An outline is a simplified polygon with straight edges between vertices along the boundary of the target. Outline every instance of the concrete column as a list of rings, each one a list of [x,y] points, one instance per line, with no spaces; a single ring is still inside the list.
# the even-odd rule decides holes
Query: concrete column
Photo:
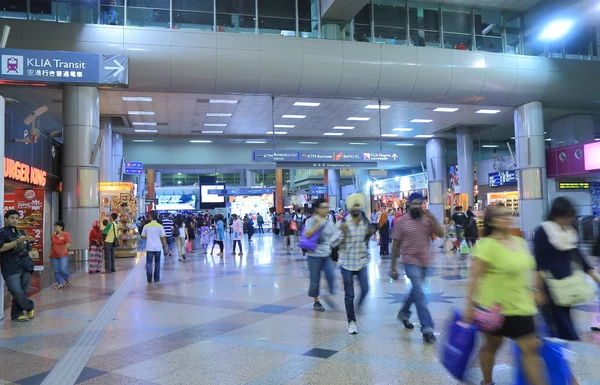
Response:
[[[249,188],[250,187],[256,186],[256,173],[250,170],[246,170],[246,184]]]
[[[243,187],[247,186],[246,171],[247,170],[240,170],[240,182],[239,184],[242,188]]]
[[[155,177],[154,186],[157,187],[162,187],[162,171],[160,170],[155,170]]]
[[[457,146],[458,164],[459,176],[460,194],[468,194],[468,206],[473,206],[474,200],[474,175],[473,152],[473,146],[472,131],[470,127],[457,127]]]
[[[354,179],[356,192],[365,194],[365,211],[368,217],[372,210],[371,183],[370,184],[371,179],[368,169],[355,169],[355,177]]]
[[[122,169],[123,165],[123,138],[122,134],[116,133],[112,133],[112,155],[113,181],[122,181],[122,177],[124,170]]]
[[[344,40],[342,33],[341,25],[340,24],[332,23],[326,23],[322,24],[322,39],[337,40]]]
[[[276,169],[275,172],[275,183],[276,181],[275,198],[276,212],[279,213],[283,212],[283,206],[284,208],[283,199],[283,170],[281,169]]]
[[[99,172],[100,156],[97,156],[91,164],[91,155],[99,135],[99,91],[96,87],[73,86],[63,86],[63,138],[64,142],[63,159],[63,165],[62,218],[72,239],[71,250],[88,250],[88,236],[91,225],[94,221],[99,219],[99,205],[97,184],[99,180]]]
[[[427,141],[426,152],[427,164],[426,164],[428,180],[428,208],[440,223],[444,223],[446,198],[447,197],[448,179],[447,175],[446,146],[445,139],[434,138]]]
[[[595,118],[593,115],[577,114],[573,114],[562,118],[552,121],[547,129],[547,137],[551,138],[551,148],[562,147],[576,144],[593,142],[595,138]]]
[[[547,192],[544,128],[543,106],[541,102],[531,102],[514,109],[514,120],[516,144],[516,156],[519,179],[518,183],[519,199],[519,222],[520,228],[524,233],[525,238],[529,239],[532,231],[544,220],[547,206]]]
[[[145,196],[144,191],[146,187],[145,184],[145,174],[143,174],[138,176],[138,184],[137,188],[138,194],[138,209],[140,216],[145,210]]]
[[[5,101],[4,97],[0,96],[0,158],[4,160],[5,142]],[[0,275],[0,322],[4,317],[4,281],[2,275]],[[3,227],[4,219],[4,190],[0,194],[0,223]],[[2,167],[0,171],[0,180],[4,182],[4,167]]]
[[[331,208],[339,209],[340,202],[341,196],[341,177],[339,169],[328,169],[328,182],[329,200],[329,204]]]
[[[119,180],[114,178],[113,165],[113,153],[112,130],[111,119],[107,117],[100,117],[100,127],[103,136],[102,143],[100,150],[100,163],[99,174],[100,182],[111,182]]]
[[[153,169],[148,169],[147,172],[147,188],[148,192],[147,197],[149,199],[156,199],[156,194],[155,189],[156,181],[155,176],[156,178],[156,171]]]

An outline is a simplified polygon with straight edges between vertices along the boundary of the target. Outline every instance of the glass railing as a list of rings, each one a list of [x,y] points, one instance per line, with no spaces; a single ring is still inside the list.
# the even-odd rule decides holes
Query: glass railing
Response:
[[[524,39],[522,15],[512,12],[453,7],[433,3],[429,4],[399,0],[373,0],[362,9],[349,24],[321,20],[320,0],[238,0],[234,2],[223,0],[22,0],[17,1],[0,2],[0,18],[22,19],[66,23],[95,24],[111,26],[128,26],[145,28],[195,30],[349,41],[475,51],[584,60],[597,60],[597,45],[595,31],[588,31],[577,39],[575,48],[568,43],[541,45],[537,42],[530,43]]]

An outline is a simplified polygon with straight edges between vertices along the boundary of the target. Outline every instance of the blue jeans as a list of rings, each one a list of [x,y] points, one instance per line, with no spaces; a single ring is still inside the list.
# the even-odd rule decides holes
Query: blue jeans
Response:
[[[31,275],[30,271],[21,270],[21,272],[4,277],[8,290],[12,296],[11,319],[15,319],[18,317],[23,315],[23,311],[31,311],[34,307],[34,302],[29,299],[27,291],[28,291]]]
[[[168,247],[169,252],[173,252],[172,251],[174,247],[175,242],[173,237],[167,237],[166,239]]]
[[[358,271],[345,270],[342,266],[341,271],[343,279],[345,295],[345,305],[348,322],[356,321],[354,302],[355,295],[354,290],[353,277],[357,275],[361,289],[361,294],[358,303],[358,307],[361,307],[369,291],[368,274],[367,266]]]
[[[430,313],[427,307],[427,303],[423,287],[423,280],[425,279],[427,271],[427,267],[423,267],[409,264],[405,264],[405,270],[407,277],[411,280],[412,287],[405,300],[404,304],[399,313],[399,318],[404,321],[408,321],[411,315],[410,309],[413,303],[415,304],[420,324],[422,325],[421,330],[422,334],[432,333],[434,329],[434,323]]]
[[[113,9],[107,9],[109,10],[104,10],[102,11],[101,24],[107,25],[107,16],[109,16],[109,19],[108,24],[114,24],[116,20],[117,12]]]
[[[334,272],[333,263],[330,257],[316,257],[308,256],[307,260],[308,264],[310,280],[308,295],[309,296],[314,298],[319,296],[319,291],[321,272],[323,270],[329,286],[329,290],[331,294],[335,294]]]
[[[70,280],[70,274],[68,270],[68,257],[62,257],[60,258],[50,258],[53,266],[56,279],[59,285],[64,285],[65,282]]]
[[[149,282],[152,280],[152,276],[156,282],[160,281],[160,263],[161,251],[147,251],[146,254],[147,261],[146,262],[146,266],[147,278]],[[153,261],[154,263],[154,273],[153,270]]]

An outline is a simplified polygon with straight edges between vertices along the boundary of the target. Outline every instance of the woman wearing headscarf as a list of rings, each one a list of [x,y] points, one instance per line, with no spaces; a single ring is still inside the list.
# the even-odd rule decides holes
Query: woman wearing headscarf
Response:
[[[103,251],[103,243],[102,232],[100,229],[100,224],[97,219],[93,224],[89,234],[89,274],[94,272],[98,273],[102,271]]]
[[[388,218],[388,213],[384,210],[380,216],[378,224],[380,237],[380,255],[385,256],[389,255],[390,229]]]

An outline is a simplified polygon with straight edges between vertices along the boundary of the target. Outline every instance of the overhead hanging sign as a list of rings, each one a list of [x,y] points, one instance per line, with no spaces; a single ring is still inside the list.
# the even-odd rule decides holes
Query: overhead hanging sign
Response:
[[[269,188],[231,188],[229,189],[214,189],[208,190],[208,194],[213,194],[221,196],[240,196],[244,195],[248,196],[255,195],[273,194],[273,189]]]
[[[74,84],[107,85],[127,86],[129,78],[129,56],[120,54],[102,54],[78,52],[8,49],[0,49],[0,57],[1,63],[0,80],[7,82],[28,82]]]
[[[397,161],[399,157],[397,153],[391,152],[364,152],[342,151],[306,151],[284,150],[255,150],[253,153],[253,162],[304,162],[309,163],[328,162],[352,163],[379,162],[387,162],[392,163]]]
[[[500,172],[490,173],[488,177],[488,183],[489,187],[498,187],[510,185],[518,185],[518,174],[516,170],[508,170]]]
[[[143,173],[143,164],[140,162],[125,162],[125,167],[124,174],[131,175],[142,175]]]
[[[310,186],[309,189],[309,194],[312,195],[321,195],[328,194],[328,187],[326,186]]]

